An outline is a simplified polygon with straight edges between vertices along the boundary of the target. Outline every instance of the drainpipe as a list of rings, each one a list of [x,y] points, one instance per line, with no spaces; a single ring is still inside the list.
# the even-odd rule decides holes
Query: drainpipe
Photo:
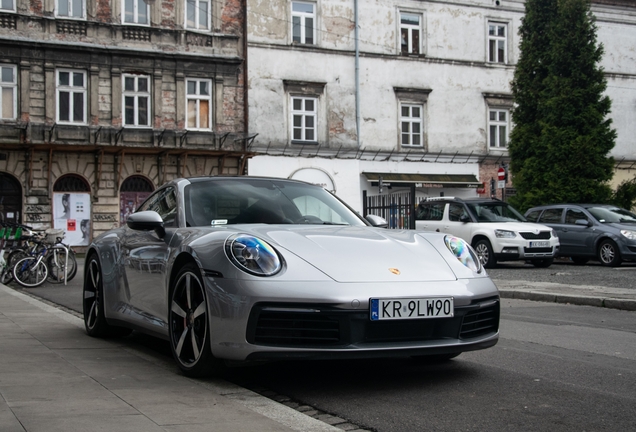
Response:
[[[243,0],[242,5],[244,12],[243,35],[243,56],[244,60],[243,73],[244,107],[244,127],[246,138],[249,134],[249,112],[248,89],[248,21],[247,0]],[[247,137],[244,141],[244,145],[243,152],[247,153]],[[243,176],[243,171],[238,174]]]
[[[359,32],[358,13],[358,0],[354,0],[354,23],[355,27],[354,31],[355,47],[355,93],[356,115],[357,143],[357,147],[360,148],[360,136],[361,132],[360,119],[360,92],[359,69],[359,37],[358,30]]]

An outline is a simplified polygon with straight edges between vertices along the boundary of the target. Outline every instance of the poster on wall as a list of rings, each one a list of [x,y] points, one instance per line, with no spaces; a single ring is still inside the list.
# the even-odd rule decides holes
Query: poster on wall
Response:
[[[54,193],[53,208],[54,228],[65,230],[64,242],[72,246],[84,246],[89,244],[90,230],[90,193]]]

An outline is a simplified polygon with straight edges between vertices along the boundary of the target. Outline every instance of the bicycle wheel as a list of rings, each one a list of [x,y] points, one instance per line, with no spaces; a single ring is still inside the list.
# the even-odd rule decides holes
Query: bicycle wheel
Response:
[[[38,257],[26,257],[17,262],[13,269],[13,275],[15,280],[21,285],[25,287],[36,287],[42,285],[46,280],[48,273],[48,268],[43,260],[38,260]]]
[[[53,283],[61,283],[65,281],[65,276],[69,282],[77,274],[77,262],[74,254],[69,249],[68,262],[64,250],[58,249],[53,249],[46,259],[46,263],[48,268],[49,273],[46,281]]]
[[[18,249],[10,252],[6,260],[6,266],[0,273],[0,283],[4,284],[8,284],[13,281],[13,268],[18,261],[23,258],[29,256],[27,252]]]

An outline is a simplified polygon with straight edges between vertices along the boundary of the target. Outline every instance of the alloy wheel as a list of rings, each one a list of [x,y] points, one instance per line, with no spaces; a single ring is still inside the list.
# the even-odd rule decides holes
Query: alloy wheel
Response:
[[[175,356],[184,367],[192,367],[197,363],[204,351],[207,339],[208,317],[204,289],[198,277],[193,272],[184,272],[177,282],[172,296],[170,310],[171,330],[171,340]]]

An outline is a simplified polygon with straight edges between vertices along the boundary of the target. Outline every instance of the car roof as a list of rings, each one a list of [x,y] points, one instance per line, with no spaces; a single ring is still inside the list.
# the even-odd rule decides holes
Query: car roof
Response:
[[[619,207],[614,205],[608,204],[600,204],[584,203],[580,204],[568,203],[560,203],[558,204],[551,204],[532,207],[528,211],[540,210],[554,208],[577,207],[581,207],[586,209],[588,208],[596,207],[615,208]]]

